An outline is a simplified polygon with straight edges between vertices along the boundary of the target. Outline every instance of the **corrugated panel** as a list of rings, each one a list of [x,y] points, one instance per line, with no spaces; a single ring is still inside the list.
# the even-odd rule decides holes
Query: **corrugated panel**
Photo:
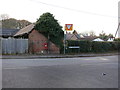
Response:
[[[2,39],[2,53],[5,54],[18,54],[21,53],[19,54],[26,53],[28,52],[28,39],[18,39],[11,38],[7,39]]]

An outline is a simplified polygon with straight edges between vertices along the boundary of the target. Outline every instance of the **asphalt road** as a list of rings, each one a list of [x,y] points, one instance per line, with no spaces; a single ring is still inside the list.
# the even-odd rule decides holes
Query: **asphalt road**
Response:
[[[118,88],[118,56],[116,55],[117,56],[112,56],[94,57],[90,57],[70,58],[56,58],[42,59],[3,59],[2,62],[2,87],[5,88]]]

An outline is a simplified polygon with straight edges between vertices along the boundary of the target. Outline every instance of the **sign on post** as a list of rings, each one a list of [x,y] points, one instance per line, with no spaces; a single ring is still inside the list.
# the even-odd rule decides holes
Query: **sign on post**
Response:
[[[69,48],[72,48],[70,49],[75,48],[81,48],[78,46],[69,46]]]
[[[73,24],[65,24],[65,30],[68,31],[72,31],[73,29]]]
[[[65,30],[67,34],[67,31],[72,31],[73,30],[73,24],[65,24]],[[65,41],[66,41],[65,38],[66,36],[65,36],[65,32],[64,32],[64,54],[65,54],[65,48],[66,48],[66,44]],[[66,34],[66,35],[68,35]]]

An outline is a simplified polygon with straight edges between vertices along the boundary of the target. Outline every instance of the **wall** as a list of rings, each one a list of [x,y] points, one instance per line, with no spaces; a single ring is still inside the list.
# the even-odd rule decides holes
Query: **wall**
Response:
[[[44,35],[40,33],[36,30],[33,30],[29,35],[29,53],[41,54],[45,54],[56,53],[60,53],[59,50],[58,46],[57,48],[56,45],[49,41],[48,40]],[[46,49],[44,45],[46,43],[48,43],[48,49]]]
[[[52,55],[52,53],[55,54],[59,54],[60,53],[60,49],[57,47],[56,46],[54,43],[50,42],[49,51]]]

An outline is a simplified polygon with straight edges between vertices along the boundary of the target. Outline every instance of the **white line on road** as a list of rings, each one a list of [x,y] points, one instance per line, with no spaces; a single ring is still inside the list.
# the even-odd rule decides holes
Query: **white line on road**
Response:
[[[29,67],[9,67],[7,68],[1,68],[4,69],[27,69]]]

